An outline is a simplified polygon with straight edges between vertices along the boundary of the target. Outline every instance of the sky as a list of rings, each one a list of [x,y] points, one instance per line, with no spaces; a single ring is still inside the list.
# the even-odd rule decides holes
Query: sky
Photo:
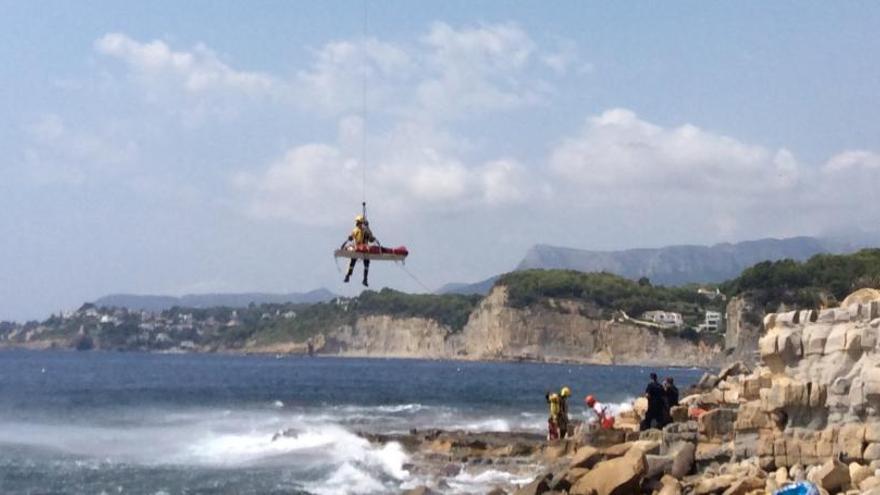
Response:
[[[472,282],[514,268],[530,246],[540,243],[587,249],[617,249],[720,242],[877,229],[880,177],[880,33],[880,3],[766,2],[399,1],[97,2],[0,1],[0,119],[0,319],[39,319],[109,293],[297,292],[324,287],[339,294],[356,295],[362,287],[341,284],[344,262],[334,263],[332,252],[347,236],[364,199],[373,231],[385,246],[407,245],[411,253],[406,265],[374,263],[371,285],[420,293],[450,282]]]

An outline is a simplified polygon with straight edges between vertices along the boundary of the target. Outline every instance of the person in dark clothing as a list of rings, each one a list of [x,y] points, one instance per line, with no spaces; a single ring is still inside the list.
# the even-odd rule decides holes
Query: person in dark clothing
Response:
[[[667,424],[672,422],[671,409],[679,404],[679,392],[677,388],[674,384],[674,381],[672,377],[667,377],[664,381],[663,385],[665,400],[665,410],[664,423]]]
[[[647,398],[648,406],[645,417],[641,423],[640,430],[644,431],[654,427],[662,428],[664,421],[664,416],[666,403],[665,392],[662,386],[658,381],[656,373],[650,373],[651,380],[647,386],[645,392],[645,397]]]

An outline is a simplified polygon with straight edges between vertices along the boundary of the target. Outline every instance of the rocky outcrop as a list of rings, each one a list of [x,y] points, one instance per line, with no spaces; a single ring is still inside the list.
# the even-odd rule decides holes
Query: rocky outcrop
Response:
[[[599,318],[597,310],[581,303],[567,300],[550,300],[543,304],[520,309],[508,306],[506,287],[495,288],[477,307],[462,330],[455,331],[432,320],[421,318],[396,318],[389,316],[371,316],[359,318],[354,325],[341,327],[325,334],[324,345],[314,348],[318,353],[350,356],[414,357],[477,360],[531,360],[609,364],[714,365],[721,354],[721,348],[682,338],[662,330],[647,328],[626,322]]]
[[[763,332],[763,321],[764,313],[763,308],[748,296],[735,296],[729,301],[726,311],[725,350],[731,355],[731,359],[749,362],[757,362],[757,355],[758,341]]]
[[[717,375],[704,376],[694,394],[681,398],[682,407],[672,413],[674,422],[659,430],[638,433],[626,431],[623,438],[602,430],[587,432],[580,438],[605,457],[584,473],[587,458],[594,462],[594,452],[583,446],[573,457],[567,472],[554,473],[556,478],[570,479],[577,476],[568,493],[610,493],[592,481],[612,482],[627,479],[626,493],[743,494],[769,493],[795,482],[813,484],[820,493],[837,494],[880,493],[880,375],[880,291],[861,290],[848,297],[840,308],[769,313],[763,321],[765,332],[758,344],[762,365],[753,369],[739,362],[726,367]],[[660,443],[659,451],[644,451],[646,468],[617,467],[613,475],[599,469],[630,454],[637,446]],[[636,424],[628,418],[619,417],[618,426]],[[607,445],[606,439],[613,439],[617,444]]]

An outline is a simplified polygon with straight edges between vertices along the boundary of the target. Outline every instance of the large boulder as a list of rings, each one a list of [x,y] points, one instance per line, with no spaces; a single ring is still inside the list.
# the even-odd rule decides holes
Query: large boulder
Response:
[[[572,468],[558,473],[557,473],[549,483],[549,489],[552,491],[564,492],[569,490],[578,480],[589,472],[589,469],[585,468]]]
[[[658,455],[646,454],[647,470],[644,477],[647,479],[658,479],[665,475],[668,475],[671,471],[674,459],[671,455]]]
[[[850,472],[848,466],[833,458],[811,473],[812,476],[808,476],[811,481],[830,493],[836,492],[850,484]]]
[[[626,495],[638,493],[641,480],[647,470],[647,464],[645,456],[640,449],[630,449],[626,454],[620,457],[598,463],[593,469],[574,484],[569,493],[573,495],[586,495],[592,493],[599,495]]]
[[[869,467],[853,462],[849,465],[850,483],[854,486],[859,486],[861,482],[870,477],[874,476],[874,470]]]
[[[681,442],[671,447],[669,450],[673,459],[669,474],[677,479],[681,479],[690,474],[694,464],[695,456],[695,444],[687,442]]]
[[[722,495],[746,495],[756,490],[764,489],[765,484],[765,480],[755,476],[746,476],[737,480],[724,491]]]
[[[699,433],[708,439],[725,440],[732,438],[734,423],[737,418],[737,413],[736,409],[720,408],[705,413],[700,416],[698,420],[699,428]]]
[[[720,494],[732,486],[737,480],[737,476],[732,474],[727,474],[718,476],[702,478],[696,485],[693,491],[694,495],[701,495]]]
[[[597,449],[591,446],[583,446],[576,451],[570,462],[570,468],[591,468],[602,459],[602,453]]]
[[[869,288],[863,288],[855,291],[846,297],[840,305],[843,308],[856,304],[866,304],[871,302],[880,300],[880,290]]]

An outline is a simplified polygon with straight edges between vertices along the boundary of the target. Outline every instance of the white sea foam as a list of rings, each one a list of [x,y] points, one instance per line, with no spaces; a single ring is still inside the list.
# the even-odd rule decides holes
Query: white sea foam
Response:
[[[463,471],[453,478],[446,480],[453,493],[485,493],[497,486],[521,485],[531,482],[534,477],[533,475],[524,476],[515,474],[508,472],[491,469],[474,474],[467,471]]]

